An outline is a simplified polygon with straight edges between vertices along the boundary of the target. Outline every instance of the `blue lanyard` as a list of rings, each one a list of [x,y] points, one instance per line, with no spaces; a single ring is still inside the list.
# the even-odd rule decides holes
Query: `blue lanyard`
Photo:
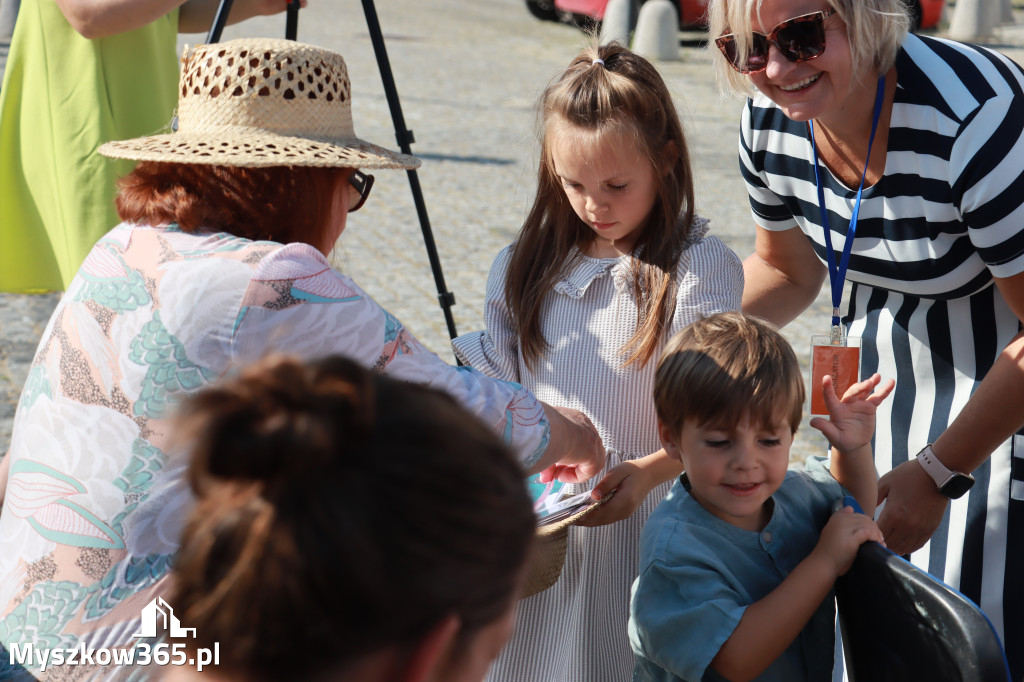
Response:
[[[864,184],[870,158],[870,154],[881,113],[885,87],[885,76],[883,75],[878,82],[872,125],[867,156],[842,254],[837,267],[831,236],[831,232],[826,210],[823,187],[820,178],[820,162],[814,136],[814,120],[809,121],[810,133],[815,162],[815,179],[820,211],[826,246],[833,308],[832,327],[832,342],[838,344],[841,336],[840,323],[840,306],[843,288],[857,225]]]

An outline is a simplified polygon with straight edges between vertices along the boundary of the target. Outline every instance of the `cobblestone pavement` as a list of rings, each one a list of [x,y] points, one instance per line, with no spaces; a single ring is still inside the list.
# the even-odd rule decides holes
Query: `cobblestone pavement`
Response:
[[[534,103],[542,87],[566,65],[586,40],[575,27],[533,19],[521,0],[381,0],[377,10],[406,125],[416,136],[411,150],[425,161],[417,173],[447,285],[458,301],[452,312],[459,333],[481,328],[485,280],[493,255],[513,238],[527,210],[535,182],[536,146]],[[353,217],[333,256],[336,267],[354,277],[378,302],[398,316],[428,347],[452,362],[447,332],[408,182],[401,171],[380,171],[370,201]],[[699,213],[711,219],[713,230],[743,258],[753,250],[753,232],[746,195],[737,171],[736,150],[740,99],[723,99],[716,89],[701,34],[681,34],[680,60],[658,65],[673,92],[688,135],[696,181]],[[399,147],[361,4],[355,0],[311,0],[299,17],[298,39],[343,52],[353,83],[354,119],[359,136],[392,148]],[[15,404],[37,341],[58,296],[0,296],[0,454],[8,447]],[[824,333],[830,306],[824,289],[815,306],[784,330],[803,358],[812,333]],[[251,20],[224,30],[224,40],[245,35],[284,36],[284,15]],[[1019,61],[1024,57],[1024,31],[1018,26],[1000,29],[998,46]],[[796,460],[826,447],[817,431],[803,427],[793,450]],[[182,36],[178,46],[203,42],[203,34]]]

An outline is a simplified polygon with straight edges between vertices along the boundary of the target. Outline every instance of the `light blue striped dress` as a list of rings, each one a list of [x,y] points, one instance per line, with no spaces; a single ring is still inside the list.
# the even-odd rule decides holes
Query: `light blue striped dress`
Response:
[[[466,363],[490,376],[518,382],[548,404],[581,409],[592,419],[610,453],[605,471],[622,461],[646,456],[660,449],[653,398],[654,360],[642,368],[624,366],[619,350],[635,331],[637,309],[628,275],[629,258],[583,258],[566,272],[546,299],[542,312],[543,332],[551,347],[532,372],[526,368],[504,299],[504,279],[512,247],[507,247],[497,256],[489,274],[484,315],[487,330],[463,335],[452,341],[457,355]],[[638,545],[643,524],[671,486],[669,481],[655,488],[630,518],[604,527],[570,527],[566,561],[558,581],[550,589],[520,601],[514,635],[488,673],[487,682],[622,682],[631,678],[634,662],[627,635],[630,588],[638,573]],[[708,222],[698,218],[689,231],[690,244],[678,262],[675,313],[665,339],[702,315],[739,308],[743,283],[742,266],[737,256],[717,238],[707,234]],[[588,490],[604,476],[600,474],[577,489]]]

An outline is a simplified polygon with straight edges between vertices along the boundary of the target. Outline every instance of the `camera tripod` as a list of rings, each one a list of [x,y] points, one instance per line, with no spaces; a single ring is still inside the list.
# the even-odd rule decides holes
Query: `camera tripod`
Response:
[[[411,145],[415,140],[412,132],[406,126],[375,6],[373,0],[362,0],[363,9],[396,134],[396,138],[402,153],[412,155]],[[416,169],[410,169],[407,173],[425,245],[434,279],[440,305],[444,314],[450,338],[455,338],[457,334],[451,309],[455,302],[454,294],[447,290]],[[219,43],[233,0],[220,0],[210,31],[207,36],[207,43]],[[285,38],[291,40],[296,40],[300,0],[289,0],[287,8]]]

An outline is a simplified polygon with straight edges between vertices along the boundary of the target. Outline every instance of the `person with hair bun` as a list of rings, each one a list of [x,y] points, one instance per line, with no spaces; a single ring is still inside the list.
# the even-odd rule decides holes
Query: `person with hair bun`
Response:
[[[448,364],[420,343],[396,317],[380,306],[351,278],[333,269],[328,257],[353,213],[365,203],[374,182],[370,169],[415,169],[420,160],[361,140],[353,129],[351,80],[341,54],[294,41],[248,38],[195,47],[183,57],[176,132],[105,143],[99,153],[140,162],[121,182],[117,206],[122,221],[95,244],[54,311],[33,359],[14,419],[10,452],[0,463],[0,500],[0,647],[50,641],[57,648],[138,649],[141,609],[163,595],[190,497],[182,488],[182,472],[169,461],[173,409],[183,398],[269,354],[282,351],[308,360],[339,353],[383,374],[443,390],[504,438],[523,464],[525,476],[556,466],[560,481],[582,482],[601,470],[607,456],[597,430],[580,410],[549,406],[520,385]],[[0,679],[12,662],[0,648]],[[33,661],[29,673],[46,677],[41,665]]]
[[[494,433],[441,391],[384,378],[343,357],[330,357],[309,363],[279,355],[252,366],[236,379],[204,389],[184,404],[180,422],[192,453],[188,479],[197,501],[187,521],[172,578],[174,589],[168,600],[184,626],[195,629],[195,637],[182,638],[188,658],[219,643],[219,666],[212,670],[216,679],[262,681],[293,679],[355,682],[478,681],[511,632],[515,600],[522,586],[536,522],[523,480],[523,470],[505,444]],[[174,667],[167,680],[210,679],[188,667]]]

